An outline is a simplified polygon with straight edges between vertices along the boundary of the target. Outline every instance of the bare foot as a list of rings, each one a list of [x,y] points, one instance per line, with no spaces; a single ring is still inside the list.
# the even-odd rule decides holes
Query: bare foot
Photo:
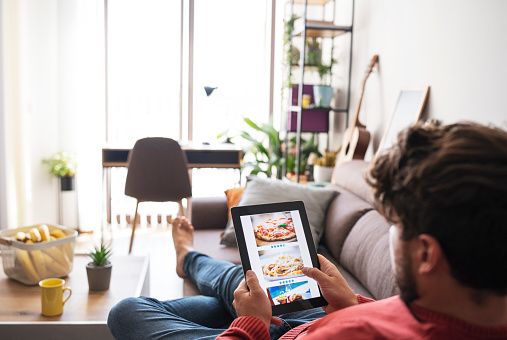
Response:
[[[188,252],[193,250],[193,233],[194,229],[190,222],[184,217],[178,217],[172,221],[172,236],[176,252],[177,261],[176,272],[179,277],[183,278],[187,277],[183,270],[183,261],[184,257]]]

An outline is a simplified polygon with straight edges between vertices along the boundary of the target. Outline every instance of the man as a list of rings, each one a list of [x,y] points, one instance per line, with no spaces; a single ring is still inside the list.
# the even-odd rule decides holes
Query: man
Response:
[[[414,126],[401,133],[395,146],[381,155],[373,162],[367,179],[373,190],[377,208],[393,225],[390,230],[390,242],[393,265],[401,295],[375,302],[354,294],[334,265],[320,255],[321,270],[305,267],[304,273],[318,282],[329,306],[272,318],[270,303],[252,271],[247,272],[245,281],[240,267],[226,262],[214,260],[192,250],[193,228],[186,219],[177,219],[172,227],[177,256],[177,274],[182,277],[189,277],[204,295],[162,302],[149,298],[132,298],[124,300],[112,309],[108,322],[112,334],[119,339],[163,338],[192,339],[230,339],[324,339],[328,338],[359,339],[507,339],[507,171],[507,132],[471,123],[461,123],[442,127],[431,124]],[[227,330],[216,329],[233,321]]]

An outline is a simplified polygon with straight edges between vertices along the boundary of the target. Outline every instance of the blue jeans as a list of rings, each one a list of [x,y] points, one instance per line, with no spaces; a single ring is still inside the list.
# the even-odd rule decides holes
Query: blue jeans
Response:
[[[166,301],[161,301],[148,297],[128,298],[121,301],[110,311],[107,324],[113,336],[118,339],[213,339],[223,332],[227,327],[237,316],[236,312],[232,306],[234,292],[244,276],[241,267],[225,261],[216,260],[197,252],[190,252],[184,257],[183,269],[187,276],[198,288],[203,295],[188,297]],[[310,310],[279,316],[283,321],[281,325],[270,325],[270,332],[271,339],[277,339],[291,329],[307,322],[323,317],[325,313],[320,307]]]

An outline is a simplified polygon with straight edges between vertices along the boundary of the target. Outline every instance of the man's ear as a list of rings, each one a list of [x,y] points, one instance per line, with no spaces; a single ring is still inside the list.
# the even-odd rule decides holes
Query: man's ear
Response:
[[[418,270],[419,274],[429,274],[433,272],[442,264],[445,259],[440,245],[438,241],[432,236],[427,234],[420,234],[417,239],[417,250]]]

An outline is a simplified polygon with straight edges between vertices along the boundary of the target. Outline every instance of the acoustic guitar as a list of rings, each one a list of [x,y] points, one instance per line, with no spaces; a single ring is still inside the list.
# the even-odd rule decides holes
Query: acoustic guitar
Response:
[[[336,161],[336,165],[355,159],[363,159],[364,157],[370,141],[370,134],[366,129],[366,125],[359,123],[359,114],[367,80],[373,68],[378,61],[378,55],[374,55],[366,71],[362,84],[362,88],[352,123],[345,131],[341,149]]]

